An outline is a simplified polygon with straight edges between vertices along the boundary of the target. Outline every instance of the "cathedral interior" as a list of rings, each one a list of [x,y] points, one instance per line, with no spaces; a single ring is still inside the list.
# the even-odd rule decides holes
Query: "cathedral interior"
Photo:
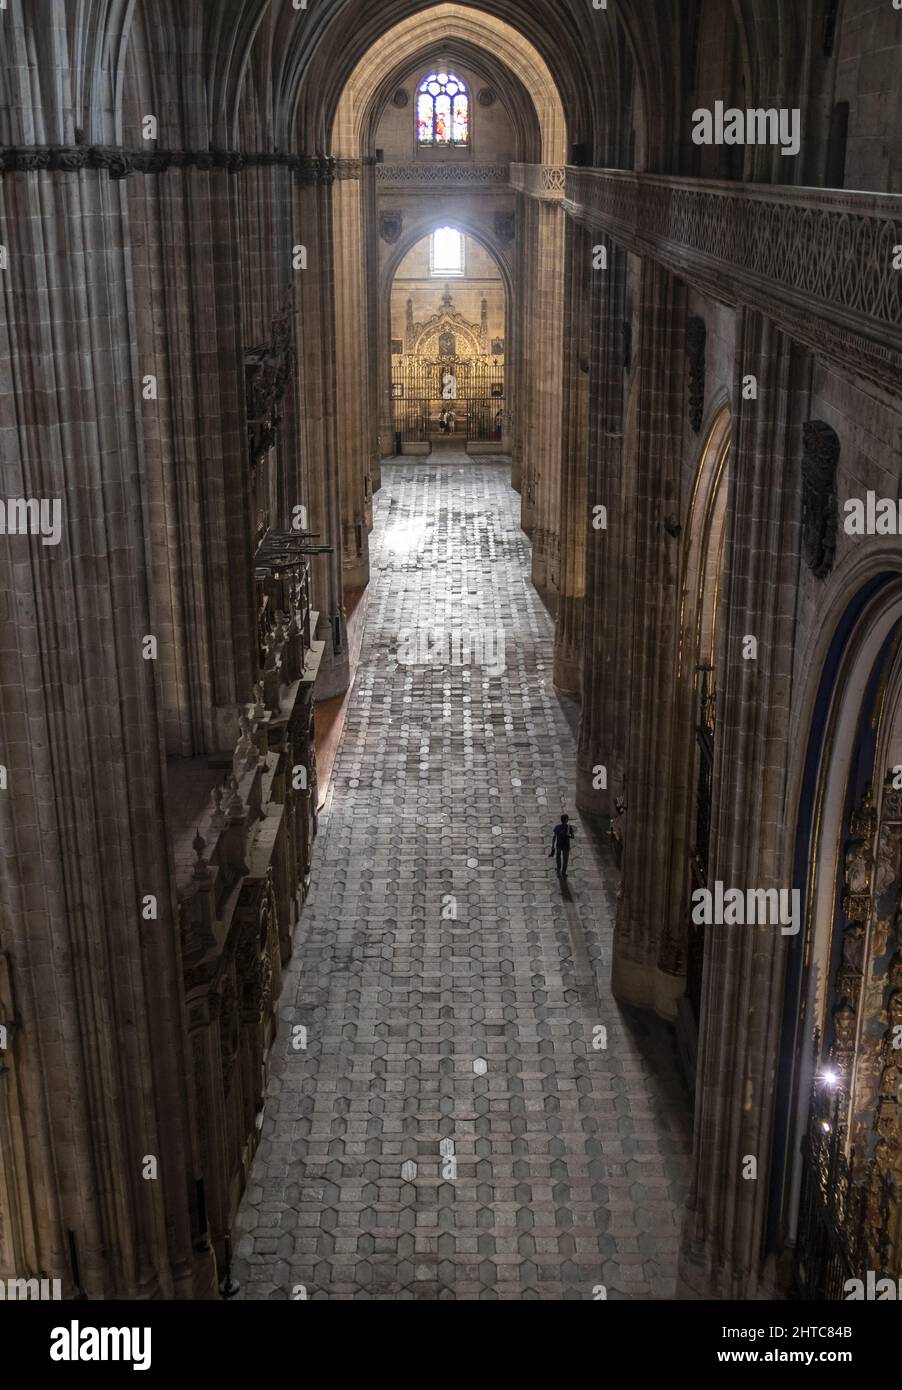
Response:
[[[878,0],[3,0],[0,30],[0,1285],[58,1280],[62,1298],[93,1300],[849,1300],[902,1279],[902,8]]]

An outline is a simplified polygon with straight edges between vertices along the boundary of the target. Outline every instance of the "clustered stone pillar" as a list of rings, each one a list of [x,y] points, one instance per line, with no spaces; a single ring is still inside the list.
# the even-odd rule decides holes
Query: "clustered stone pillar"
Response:
[[[225,171],[187,168],[133,177],[128,187],[131,229],[136,238],[134,323],[140,376],[145,384],[140,404],[151,512],[151,549],[168,751],[187,754],[231,748],[238,737],[237,706],[254,683],[256,640],[252,567],[254,545],[248,496],[249,472],[240,291],[241,275],[236,176]]]
[[[346,590],[364,588],[369,579],[369,549],[367,519],[367,500],[369,496],[369,467],[373,449],[371,438],[375,428],[369,401],[369,370],[367,362],[367,332],[363,206],[362,201],[362,162],[358,159],[338,159],[337,174],[332,190],[333,237],[336,365],[341,375],[341,408],[336,417],[338,457],[341,470],[343,577]]]
[[[627,267],[626,252],[615,243],[599,238],[597,245],[604,247],[606,268],[593,269],[593,259],[586,260],[584,281],[591,304],[590,400],[586,522],[587,532],[582,702],[578,749],[576,803],[588,815],[610,814],[623,783],[625,719],[629,693],[623,637],[629,614],[623,612],[620,597],[625,581],[622,567],[629,564],[629,510],[622,504],[625,388],[622,343]]]
[[[591,263],[591,243],[587,231],[568,218],[566,230],[566,300],[565,321],[568,327],[563,346],[563,396],[559,508],[560,522],[560,549],[557,581],[559,594],[555,632],[554,683],[564,694],[581,695],[586,579],[586,541],[588,526],[587,469],[589,419],[588,414],[591,322],[589,317],[591,301],[585,290],[587,268]]]
[[[334,547],[331,553],[310,557],[314,600],[319,615],[315,637],[326,644],[317,684],[317,698],[328,698],[348,688],[349,662],[343,590],[342,501],[343,474],[339,446],[339,425],[332,248],[332,171],[326,161],[315,161],[299,180],[295,191],[299,237],[307,249],[307,271],[300,273],[298,291],[298,384],[300,447],[306,460],[305,481],[310,530]]]
[[[558,546],[562,434],[562,374],[564,310],[565,217],[559,204],[542,201],[535,204],[533,258],[529,274],[534,286],[530,302],[535,317],[527,327],[526,350],[531,359],[531,383],[526,403],[525,474],[530,481],[533,505],[532,540],[532,578],[536,588],[556,603],[558,586]]]
[[[630,420],[630,459],[625,470],[634,481],[630,508],[633,536],[628,565],[632,596],[624,608],[637,615],[630,670],[630,689],[643,691],[642,706],[633,709],[628,731],[628,783],[625,787],[623,871],[613,955],[612,986],[619,999],[673,1016],[684,985],[682,970],[658,971],[662,923],[665,919],[672,813],[671,760],[674,752],[673,695],[680,559],[679,540],[664,526],[669,514],[678,509],[684,393],[682,338],[685,292],[671,274],[650,259],[641,264],[638,289],[639,323],[635,372],[635,420]],[[692,737],[692,729],[678,731],[681,741]]]
[[[750,814],[754,807],[783,805],[789,754],[791,659],[800,555],[800,489],[796,464],[802,448],[795,420],[804,419],[804,406],[792,396],[806,386],[805,355],[757,312],[742,311],[734,388],[734,443],[731,461],[731,503],[727,537],[729,585],[722,602],[728,618],[718,716],[710,877],[729,885],[784,888],[791,882],[791,852],[780,817]],[[694,1141],[694,1168],[680,1273],[687,1292],[704,1296],[743,1299],[770,1295],[760,1260],[768,1198],[768,1159],[772,1138],[773,1090],[781,1017],[772,1000],[781,996],[788,939],[774,926],[723,926],[706,927]],[[744,373],[757,376],[758,400],[744,400],[740,385]],[[743,1178],[743,1164],[749,1156],[757,1161],[757,1180]],[[757,637],[757,659],[744,658],[745,636]],[[780,488],[768,484],[777,475]]]
[[[145,639],[153,632],[140,399],[133,370],[132,293],[125,185],[101,171],[7,173],[0,184],[0,217],[9,251],[0,334],[3,417],[16,422],[3,453],[8,494],[61,501],[60,545],[44,547],[37,538],[10,534],[0,540],[4,667],[0,738],[9,784],[0,798],[0,943],[15,1004],[17,1040],[17,1186],[41,1194],[27,1213],[32,1229],[2,1236],[3,1275],[49,1272],[93,1298],[203,1296],[211,1291],[215,1266],[199,1222],[190,1175],[196,1171],[182,1008],[180,947],[165,831],[160,678]],[[21,411],[23,382],[36,410]]]
[[[533,289],[528,273],[530,259],[528,250],[531,226],[530,200],[519,193],[515,215],[516,230],[513,305],[509,306],[507,353],[505,358],[508,396],[517,403],[510,420],[511,454],[511,486],[520,496],[520,525],[527,535],[531,534],[532,518],[531,486],[524,476],[524,455],[528,401],[530,396],[531,363],[527,348],[530,301]],[[511,312],[513,306],[519,306],[519,311]]]

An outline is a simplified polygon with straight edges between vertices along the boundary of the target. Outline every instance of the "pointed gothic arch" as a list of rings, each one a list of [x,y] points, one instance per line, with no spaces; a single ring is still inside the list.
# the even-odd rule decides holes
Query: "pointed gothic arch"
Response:
[[[733,418],[726,402],[714,410],[699,458],[682,543],[679,619],[674,698],[675,720],[681,750],[673,777],[674,797],[671,851],[671,927],[664,935],[659,961],[661,970],[685,981],[685,994],[679,1003],[680,1031],[690,1072],[702,1004],[705,931],[691,921],[692,892],[707,885],[716,850],[712,840],[714,821],[712,798],[715,784],[718,670],[720,662],[720,629],[721,587],[727,531],[729,464]]]
[[[898,908],[902,895],[902,790],[893,769],[902,766],[902,573],[871,564],[872,573],[843,602],[831,625],[811,711],[799,792],[793,884],[800,896],[803,928],[791,942],[787,963],[770,1188],[769,1242],[773,1247],[789,1238],[807,1257],[796,1262],[796,1282],[804,1298],[842,1298],[842,1283],[866,1268],[893,1273],[902,1241],[902,1138],[898,1105],[899,1051],[893,1048],[893,1027],[902,1020],[902,935]]]

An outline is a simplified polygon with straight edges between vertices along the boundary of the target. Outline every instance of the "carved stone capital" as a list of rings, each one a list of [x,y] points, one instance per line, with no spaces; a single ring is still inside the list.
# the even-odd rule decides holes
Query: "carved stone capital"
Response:
[[[332,161],[334,166],[334,177],[340,181],[349,180],[359,180],[362,176],[364,165],[364,160],[357,158],[340,157]]]
[[[172,169],[191,169],[237,173],[247,168],[285,167],[302,177],[309,172],[311,182],[324,182],[335,161],[328,158],[268,151],[249,152],[221,149],[204,150],[138,149],[99,145],[91,146],[75,145],[71,146],[11,146],[0,149],[0,173],[41,172],[71,172],[83,170],[107,171],[111,179],[120,179],[135,173],[160,174]]]

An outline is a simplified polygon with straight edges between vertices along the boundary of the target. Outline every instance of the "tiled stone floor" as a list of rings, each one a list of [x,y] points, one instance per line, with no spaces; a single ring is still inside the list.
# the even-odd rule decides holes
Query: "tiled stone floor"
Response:
[[[552,687],[552,624],[529,580],[529,552],[507,466],[460,460],[385,463],[372,540],[372,584],[361,661],[316,846],[314,879],[284,987],[260,1148],[239,1216],[234,1272],[248,1298],[308,1297],[406,1299],[595,1299],[672,1297],[688,1147],[688,1108],[669,1031],[654,1020],[621,1012],[608,988],[613,912],[612,874],[580,824],[563,893],[548,855],[552,824],[570,803],[575,752],[572,730]],[[399,664],[403,629],[504,630],[504,673],[473,664]],[[292,1049],[291,1025],[308,1028],[307,1051]],[[491,644],[475,654],[497,667]]]

